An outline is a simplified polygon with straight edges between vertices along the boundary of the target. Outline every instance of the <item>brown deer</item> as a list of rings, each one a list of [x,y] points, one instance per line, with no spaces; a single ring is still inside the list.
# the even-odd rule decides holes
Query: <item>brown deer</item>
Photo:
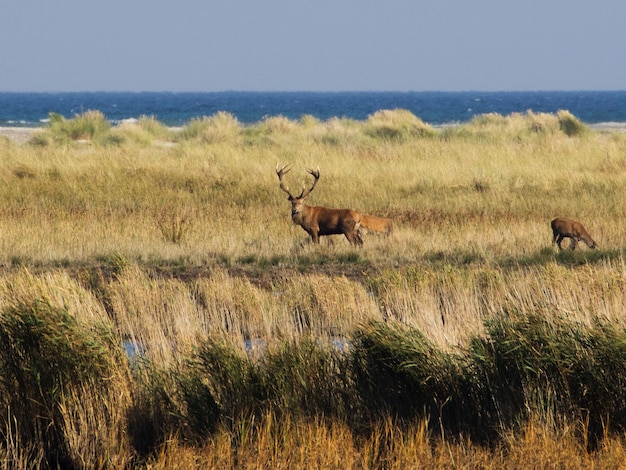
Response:
[[[359,229],[361,224],[361,213],[350,209],[334,209],[317,206],[309,206],[305,204],[305,200],[315,187],[320,177],[319,170],[306,169],[314,178],[314,182],[308,190],[303,189],[299,196],[294,196],[285,185],[283,177],[290,169],[288,164],[281,167],[275,167],[280,183],[280,189],[287,193],[292,206],[291,213],[292,221],[302,227],[310,236],[313,243],[319,243],[319,237],[328,235],[343,234],[352,245],[359,245],[363,243]]]
[[[376,216],[367,214],[361,214],[361,228],[371,231],[380,233],[388,235],[393,233],[393,223],[391,219]]]
[[[597,244],[592,238],[580,222],[563,218],[556,218],[551,222],[551,226],[553,233],[553,243],[557,244],[558,248],[562,250],[561,244],[564,238],[571,238],[570,249],[573,250],[576,248],[578,241],[583,241],[589,248],[593,249],[597,248]]]

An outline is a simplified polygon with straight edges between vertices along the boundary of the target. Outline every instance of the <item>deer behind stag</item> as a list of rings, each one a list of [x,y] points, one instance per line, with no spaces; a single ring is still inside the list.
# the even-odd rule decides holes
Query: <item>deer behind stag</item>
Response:
[[[303,189],[301,193],[296,196],[291,193],[285,184],[283,176],[292,169],[287,165],[275,168],[280,182],[280,189],[287,193],[292,206],[291,211],[292,222],[301,226],[310,236],[313,243],[319,243],[319,236],[343,234],[352,245],[362,245],[363,243],[360,231],[361,221],[361,213],[350,209],[335,209],[318,206],[308,206],[304,201],[314,189],[320,177],[319,167],[317,170],[306,169],[314,178],[312,186],[308,189]]]
[[[361,228],[369,231],[389,235],[393,233],[393,221],[390,219],[373,215],[365,214],[361,214]]]

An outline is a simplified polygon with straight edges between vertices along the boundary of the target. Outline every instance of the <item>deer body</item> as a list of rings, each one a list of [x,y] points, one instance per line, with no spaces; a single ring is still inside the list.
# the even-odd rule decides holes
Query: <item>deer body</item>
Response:
[[[305,204],[305,199],[315,187],[319,178],[319,170],[307,170],[315,179],[310,189],[302,191],[299,196],[293,196],[285,185],[282,178],[289,170],[288,165],[275,169],[280,182],[280,188],[288,194],[288,199],[292,205],[291,216],[293,222],[301,226],[310,236],[313,243],[319,243],[319,236],[343,234],[352,245],[362,245],[363,241],[359,230],[361,225],[361,213],[350,209],[334,209],[318,206],[309,206]]]
[[[593,249],[597,248],[597,244],[592,238],[580,222],[574,220],[561,218],[556,218],[551,222],[551,226],[553,233],[553,241],[561,251],[562,247],[561,244],[564,238],[571,238],[570,248],[571,250],[575,249],[579,241],[583,241],[589,248]]]
[[[366,214],[361,214],[361,228],[371,231],[386,234],[391,234],[393,231],[393,224],[392,220],[387,218]]]

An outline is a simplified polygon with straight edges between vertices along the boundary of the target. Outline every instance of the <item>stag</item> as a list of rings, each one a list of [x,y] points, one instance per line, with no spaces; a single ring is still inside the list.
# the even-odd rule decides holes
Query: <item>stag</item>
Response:
[[[576,248],[578,242],[582,240],[589,248],[593,249],[597,248],[597,244],[592,238],[580,222],[573,220],[562,218],[556,218],[551,222],[551,226],[553,233],[553,243],[557,244],[558,248],[562,250],[561,244],[564,238],[571,238],[570,249],[573,250]]]
[[[319,244],[319,236],[343,234],[352,245],[362,245],[363,241],[360,234],[361,216],[359,212],[349,209],[334,209],[318,206],[309,206],[305,204],[305,200],[314,189],[320,177],[319,167],[317,170],[306,169],[314,178],[313,184],[308,190],[304,188],[299,196],[294,196],[286,186],[282,177],[291,170],[288,164],[281,167],[277,166],[276,171],[280,184],[280,189],[287,193],[292,206],[291,213],[292,221],[302,227],[310,236],[313,243]]]

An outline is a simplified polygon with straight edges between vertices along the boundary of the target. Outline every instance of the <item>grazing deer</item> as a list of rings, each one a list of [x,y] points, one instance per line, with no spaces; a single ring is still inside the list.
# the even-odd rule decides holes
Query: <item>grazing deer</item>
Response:
[[[309,206],[305,204],[306,197],[313,191],[320,177],[319,170],[306,169],[315,178],[312,186],[307,190],[303,189],[299,196],[292,195],[283,180],[284,174],[291,170],[288,164],[281,167],[275,167],[280,183],[280,189],[287,193],[292,206],[291,213],[292,221],[302,227],[310,236],[314,243],[319,243],[319,237],[328,235],[343,234],[352,245],[359,245],[363,243],[359,229],[361,224],[361,213],[350,209],[334,209],[316,206]]]
[[[558,248],[562,250],[561,244],[564,238],[571,238],[570,249],[573,250],[576,248],[578,241],[583,241],[589,248],[593,249],[597,248],[597,244],[592,238],[580,222],[568,219],[560,218],[556,218],[551,222],[551,226],[553,233],[553,243],[557,244]]]
[[[371,231],[381,233],[388,235],[393,233],[393,223],[391,219],[376,216],[367,214],[361,214],[361,228]]]

